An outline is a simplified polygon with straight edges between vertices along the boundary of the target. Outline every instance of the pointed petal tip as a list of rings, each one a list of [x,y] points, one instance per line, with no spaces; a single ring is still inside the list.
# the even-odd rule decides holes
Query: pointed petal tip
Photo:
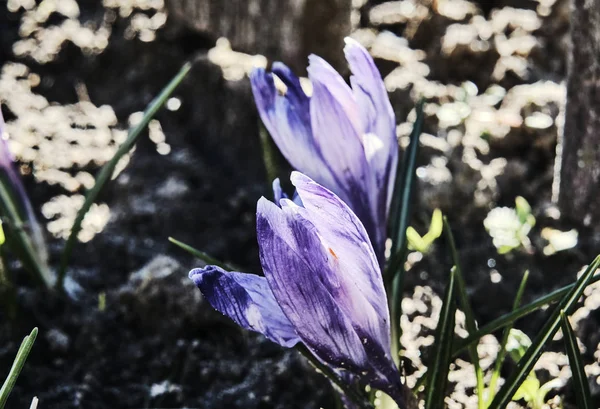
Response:
[[[345,48],[354,47],[356,47],[364,49],[364,46],[359,42],[355,39],[349,36],[348,36],[344,38]]]
[[[290,178],[292,184],[296,187],[298,195],[302,196],[302,192],[312,187],[318,190],[321,190],[333,195],[333,194],[330,190],[318,183],[308,176],[298,171],[293,171]]]
[[[293,72],[288,66],[281,62],[277,61],[272,64],[272,66],[271,71],[277,75],[279,77],[292,78],[296,78],[295,74]]]
[[[257,213],[258,213],[262,212],[260,211],[269,207],[269,205],[273,205],[273,203],[269,200],[263,196],[261,196],[257,202]]]
[[[287,194],[284,192],[281,186],[280,180],[281,179],[277,178],[273,180],[272,185],[273,195],[275,204],[281,207],[281,200],[288,198]]]
[[[188,275],[189,278],[195,281],[196,276],[202,273],[202,269],[200,268],[195,268],[190,271]]]
[[[337,72],[326,60],[321,57],[314,54],[308,56],[309,62],[307,69],[308,74],[311,81],[317,80],[318,81],[326,81],[328,76],[333,75],[336,79],[338,76],[341,80],[341,76]]]
[[[281,185],[280,180],[279,178],[275,178],[272,183],[272,188],[274,191],[277,190],[281,191]]]
[[[367,49],[367,48],[357,41],[348,37],[344,40],[346,44],[344,48],[344,52],[346,59],[350,65],[350,67],[353,72],[353,74],[357,74],[356,70],[360,70],[362,68],[361,65],[367,64],[369,70],[373,70],[375,68],[375,64],[373,58]],[[364,72],[363,75],[367,75]]]
[[[299,171],[294,170],[294,171],[291,172],[290,179],[293,185],[296,186],[296,181],[300,181],[306,179],[304,178],[308,178],[306,175]]]
[[[307,186],[312,184],[321,187],[323,187],[308,176],[298,171],[293,171],[290,177],[292,184],[296,187],[298,195],[301,195],[300,191]]]
[[[217,266],[213,265],[206,265],[205,267],[199,268],[194,268],[189,272],[188,277],[194,281],[197,286],[201,284],[203,280],[205,274],[224,272],[226,271]]]
[[[273,93],[275,89],[275,85],[274,81],[272,77],[272,73],[268,72],[263,68],[254,68],[251,72],[249,76],[252,88],[255,94],[258,92],[265,95],[265,92]]]
[[[273,218],[278,218],[281,211],[279,203],[274,203],[263,196],[258,200],[257,205],[257,209],[256,213],[257,217],[256,221],[257,225],[257,229],[259,229],[259,226],[266,221],[273,220]]]
[[[249,76],[251,80],[254,79],[259,78],[267,73],[265,69],[265,68],[260,67],[256,67],[252,69]]]

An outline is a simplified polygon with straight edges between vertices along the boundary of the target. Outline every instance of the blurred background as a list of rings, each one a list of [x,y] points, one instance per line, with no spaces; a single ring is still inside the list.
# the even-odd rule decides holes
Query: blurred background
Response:
[[[35,326],[40,326],[39,340],[11,398],[10,407],[27,407],[35,394],[42,408],[177,407],[220,408],[308,408],[333,405],[328,385],[292,351],[284,351],[258,335],[243,332],[212,310],[187,277],[188,270],[202,263],[168,242],[169,235],[251,272],[260,272],[254,226],[256,200],[271,194],[262,154],[264,145],[248,79],[252,67],[266,67],[279,59],[304,76],[309,53],[321,55],[345,75],[349,75],[342,51],[344,36],[352,36],[371,52],[384,79],[395,112],[400,145],[406,147],[415,116],[414,103],[422,96],[426,101],[413,226],[423,233],[436,207],[448,215],[456,234],[470,295],[478,319],[485,322],[509,310],[525,268],[532,272],[524,303],[572,281],[583,264],[591,261],[598,239],[589,225],[558,215],[555,149],[565,121],[570,5],[568,0],[229,0],[135,0],[5,0],[0,2],[0,101],[14,155],[50,247],[50,265],[56,266],[85,191],[93,186],[95,176],[126,138],[128,127],[140,121],[144,108],[187,61],[195,61],[191,72],[151,123],[133,152],[120,163],[118,173],[86,217],[68,271],[69,299],[56,297],[32,286],[26,275],[16,275],[18,315],[12,321],[0,312],[0,368],[9,368],[21,338]],[[425,254],[414,252],[410,256],[403,343],[414,366],[420,369],[433,335],[449,265],[445,244],[442,239]],[[482,222],[493,208],[514,205],[519,194],[528,201],[537,220],[528,249],[501,256]],[[600,376],[599,287],[592,287],[578,315],[593,317],[573,323],[586,347],[584,358]],[[472,407],[474,380],[468,362],[453,368],[451,408]],[[559,233],[577,228],[578,246],[557,253],[546,249],[552,243],[541,235],[543,227]],[[554,351],[540,365],[545,378],[564,376],[567,358]],[[527,332],[536,328],[544,314],[536,313],[518,325]],[[278,155],[279,174],[284,180],[292,168]],[[569,397],[568,387],[557,391]]]

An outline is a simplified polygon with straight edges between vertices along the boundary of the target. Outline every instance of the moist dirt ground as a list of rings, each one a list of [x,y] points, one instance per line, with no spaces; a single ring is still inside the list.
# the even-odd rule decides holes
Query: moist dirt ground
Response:
[[[36,288],[16,260],[8,263],[18,290],[14,316],[0,311],[0,371],[8,371],[22,338],[36,325],[41,332],[9,402],[9,408],[27,408],[35,395],[42,409],[175,407],[267,409],[335,407],[329,384],[293,351],[284,350],[258,335],[243,331],[211,309],[187,277],[188,270],[203,264],[167,241],[169,235],[252,272],[260,272],[254,226],[256,200],[270,192],[262,156],[258,118],[243,67],[227,67],[210,58],[216,39],[184,29],[170,19],[161,0],[63,2],[11,0],[0,5],[0,99],[15,154],[29,194],[48,238],[53,269],[58,269],[65,238],[83,197],[101,166],[111,157],[142,110],[187,60],[195,59],[194,68],[169,103],[158,115],[87,217],[68,270],[68,296],[58,296]],[[598,253],[598,238],[558,213],[552,203],[555,150],[564,110],[568,16],[568,1],[556,1],[359,1],[353,12],[354,37],[370,49],[384,77],[397,118],[400,143],[406,147],[415,101],[422,95],[427,102],[412,225],[423,234],[434,209],[439,207],[452,223],[474,313],[481,324],[509,311],[524,270],[531,271],[524,303],[575,280],[578,271]],[[427,254],[411,253],[407,280],[403,342],[409,359],[420,373],[427,358],[450,265],[446,241],[439,239]],[[538,223],[530,234],[532,249],[499,256],[482,222],[492,207],[512,206],[518,194],[528,199]],[[592,393],[600,407],[600,329],[600,288],[592,287],[575,314],[573,322],[582,343]],[[465,355],[453,365],[449,408],[473,407],[473,377]],[[543,357],[537,371],[541,380],[569,377],[562,343],[558,339]],[[543,227],[579,231],[578,247],[551,255],[544,255]],[[548,313],[542,310],[518,322],[517,327],[534,337]],[[564,407],[576,407],[569,383],[549,393],[548,400],[564,398]],[[497,340],[488,336],[479,348],[483,358],[494,357]],[[281,177],[291,170],[279,157]]]

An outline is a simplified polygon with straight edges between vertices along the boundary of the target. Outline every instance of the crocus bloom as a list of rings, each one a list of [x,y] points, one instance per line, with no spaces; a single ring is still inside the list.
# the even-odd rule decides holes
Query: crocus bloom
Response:
[[[358,42],[346,38],[345,54],[352,72],[350,88],[343,79],[325,60],[313,55],[309,57],[308,75],[312,85],[312,97],[307,96],[301,87],[299,79],[282,63],[274,62],[271,74],[263,69],[255,69],[251,75],[251,83],[260,117],[282,153],[292,166],[334,192],[348,204],[364,225],[374,246],[379,262],[383,263],[386,235],[387,217],[395,176],[396,163],[398,159],[395,129],[395,117],[383,81],[369,53]],[[276,89],[274,75],[288,88],[283,93]]]
[[[257,234],[264,277],[236,272],[228,272],[215,266],[192,270],[190,276],[213,307],[243,327],[261,333],[271,340],[285,347],[291,347],[301,342],[319,359],[348,377],[382,390],[395,399],[401,408],[405,407],[399,373],[391,358],[389,315],[386,296],[378,262],[368,236],[360,220],[338,196],[299,172],[293,172],[291,179],[302,202],[302,207],[285,197],[279,201],[279,206],[262,197],[257,204]]]

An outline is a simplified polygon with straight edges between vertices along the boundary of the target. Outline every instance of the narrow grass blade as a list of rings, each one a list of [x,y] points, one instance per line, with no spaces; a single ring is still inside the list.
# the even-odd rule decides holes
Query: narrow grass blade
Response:
[[[560,325],[560,316],[561,312],[570,313],[581,296],[585,288],[589,285],[593,275],[600,264],[600,256],[597,256],[595,260],[589,265],[587,269],[577,281],[574,286],[561,300],[532,344],[518,364],[516,370],[509,378],[499,391],[490,405],[490,409],[498,409],[503,408],[508,404],[520,385],[531,371],[542,353],[544,347],[553,337],[557,331]]]
[[[33,273],[34,278],[41,284],[49,288],[53,285],[55,278],[48,265],[48,255],[46,243],[43,237],[42,230],[35,216],[31,203],[23,185],[21,177],[15,166],[15,161],[5,137],[6,125],[0,111],[0,212],[6,224],[10,246],[28,271]]]
[[[0,409],[4,409],[6,402],[16,383],[17,379],[20,374],[35,341],[38,331],[36,326],[29,335],[24,338],[19,349],[9,374],[0,390]]]
[[[398,365],[399,355],[401,330],[400,325],[401,305],[404,283],[404,264],[407,253],[407,238],[406,233],[410,217],[411,200],[415,175],[417,153],[419,149],[419,138],[422,131],[423,121],[423,99],[416,105],[416,119],[410,137],[410,142],[406,156],[399,161],[396,177],[390,216],[391,224],[390,235],[393,239],[391,257],[384,276],[389,295],[389,283],[392,287],[390,300],[391,304],[391,321],[392,351],[394,360]]]
[[[264,126],[261,124],[259,127],[259,132],[262,154],[266,172],[268,186],[271,186],[271,184],[278,176],[279,168],[278,163],[277,152],[277,148],[274,142]]]
[[[450,277],[445,293],[443,305],[440,314],[435,336],[435,351],[433,357],[433,361],[430,367],[430,375],[428,384],[426,390],[425,405],[425,409],[440,409],[444,407],[444,401],[448,377],[449,368],[451,361],[452,344],[454,336],[456,305],[455,295],[456,275],[456,268],[452,267]]]
[[[215,265],[229,271],[239,271],[239,269],[235,267],[216,259],[208,254],[180,241],[173,238],[172,236],[167,239],[172,243],[208,264],[211,265]]]
[[[424,100],[420,100],[416,106],[416,119],[410,137],[410,142],[406,153],[398,163],[393,196],[390,211],[390,236],[393,239],[391,251],[391,256],[387,270],[387,275],[393,278],[398,270],[404,263],[405,255],[403,257],[407,243],[405,231],[408,227],[410,216],[412,194],[415,176],[416,165],[416,161],[419,150],[419,138],[422,131],[424,118],[423,111]]]
[[[119,161],[126,154],[133,148],[139,137],[150,121],[190,71],[192,63],[188,62],[182,67],[178,73],[161,92],[147,107],[144,113],[142,120],[135,126],[129,130],[127,138],[124,143],[120,146],[111,160],[104,165],[95,181],[94,187],[87,193],[84,204],[79,211],[72,227],[62,256],[60,269],[58,274],[57,287],[62,290],[67,266],[74,246],[83,221],[85,216],[105,185],[110,180]]]
[[[457,346],[453,349],[453,357],[457,357],[464,349],[477,342],[484,336],[513,325],[516,321],[534,312],[547,305],[555,302],[559,300],[575,287],[576,282],[558,289],[532,302],[509,313],[503,315],[483,326],[477,331],[466,338],[459,341]],[[428,374],[426,371],[417,381],[415,388],[416,390],[425,383]],[[600,275],[596,275],[590,280],[590,284],[600,281]]]
[[[19,258],[23,263],[26,269],[33,273],[34,277],[38,283],[48,288],[52,287],[55,279],[52,274],[47,264],[47,254],[44,243],[39,241],[42,239],[34,239],[34,234],[39,227],[33,225],[34,220],[24,221],[19,212],[19,206],[14,195],[10,191],[8,187],[11,184],[6,184],[4,178],[0,178],[0,206],[7,219],[7,229],[10,239],[7,244],[17,253]],[[26,227],[27,222],[31,224],[30,228],[32,235],[29,234]],[[23,199],[27,204],[28,198],[23,195]]]
[[[503,315],[482,327],[477,331],[460,342],[454,350],[454,356],[458,355],[459,353],[471,344],[478,341],[483,336],[494,332],[514,323],[516,321],[536,311],[542,307],[559,300],[575,287],[578,283],[575,283],[556,290],[547,295],[540,298],[512,312]],[[600,281],[600,274],[590,280],[590,284]]]
[[[363,396],[356,390],[347,384],[328,366],[315,357],[303,344],[298,344],[295,348],[301,354],[319,371],[340,389],[346,396],[349,399],[360,409],[374,409],[373,405]]]
[[[477,324],[468,298],[465,281],[463,276],[458,254],[453,234],[447,218],[443,216],[443,228],[450,247],[452,259],[456,273],[455,275],[458,294],[458,302],[465,315],[465,320],[466,328],[469,334],[477,332]],[[481,367],[477,350],[477,346],[474,342],[468,348],[469,355],[475,370],[478,401],[478,408],[483,409],[485,405],[483,393],[484,392],[483,373]]]
[[[494,363],[494,367],[489,385],[489,396],[486,406],[487,408],[495,396],[497,384],[500,377],[500,372],[507,353],[506,348],[510,332],[513,326],[512,323],[504,328],[503,334],[498,355]],[[529,270],[526,270],[523,276],[512,306],[512,311],[515,311],[520,305],[528,279],[529,274]]]
[[[567,316],[564,310],[560,310],[561,325],[566,349],[573,378],[575,392],[578,409],[593,409],[592,399],[586,374],[585,375],[584,364],[582,360],[576,336],[570,324]]]
[[[13,320],[16,316],[16,289],[10,281],[6,267],[0,253],[0,304],[8,317]],[[5,242],[5,238],[1,220],[0,223],[0,251]]]

